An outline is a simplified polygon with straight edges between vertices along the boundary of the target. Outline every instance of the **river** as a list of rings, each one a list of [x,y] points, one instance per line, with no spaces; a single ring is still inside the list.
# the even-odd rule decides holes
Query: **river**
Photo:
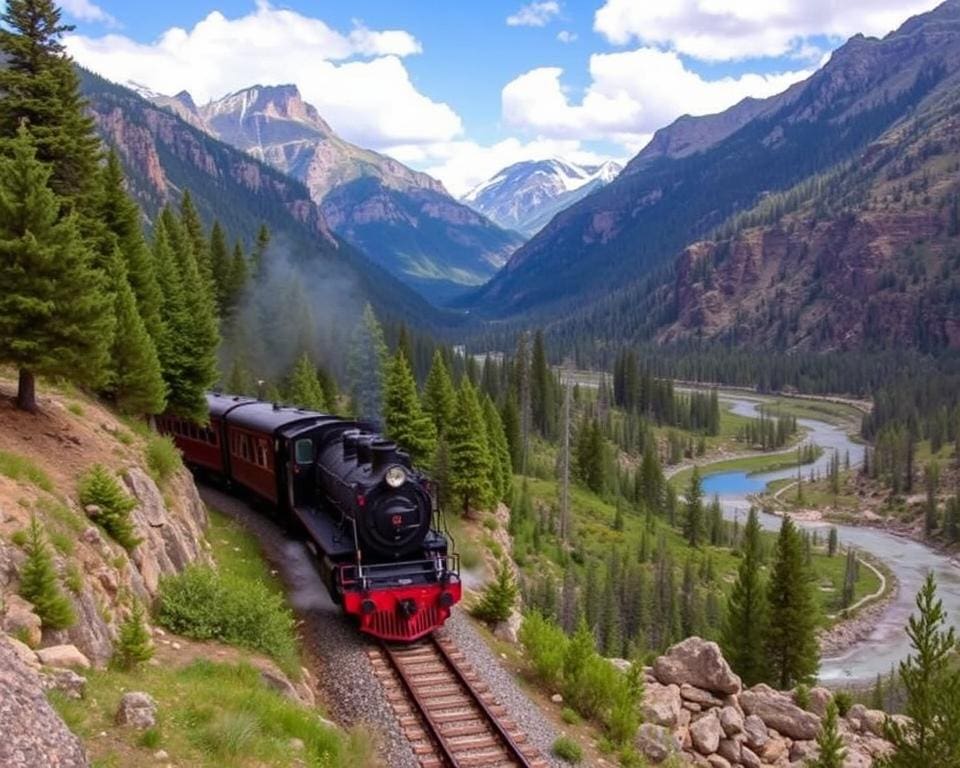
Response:
[[[905,631],[906,623],[915,606],[915,596],[928,572],[932,570],[937,577],[939,594],[951,623],[960,625],[960,565],[918,542],[872,528],[837,525],[841,545],[853,546],[873,555],[888,566],[899,582],[898,594],[879,619],[868,637],[850,647],[838,657],[821,659],[820,681],[829,684],[841,684],[846,681],[867,681],[887,672],[910,652],[910,643]],[[704,473],[704,491],[707,496],[719,495],[726,517],[743,521],[750,506],[748,495],[762,490],[770,481],[796,477],[796,468],[749,476],[742,472],[711,474],[707,465],[701,469]],[[811,419],[798,419],[798,424],[808,430],[807,440],[822,447],[824,452],[814,465],[804,465],[803,476],[807,477],[813,467],[824,474],[834,450],[838,450],[842,459],[847,451],[853,464],[862,463],[864,447],[852,441],[842,427]],[[732,405],[732,412],[745,416],[757,416],[761,400],[738,395],[721,398]],[[761,523],[765,529],[778,530],[783,520],[775,515],[761,514]],[[823,522],[806,523],[797,521],[798,526],[826,530],[834,524]]]

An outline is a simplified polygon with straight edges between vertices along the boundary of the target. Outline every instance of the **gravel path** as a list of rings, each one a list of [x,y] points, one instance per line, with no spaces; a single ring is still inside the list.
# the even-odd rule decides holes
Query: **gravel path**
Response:
[[[238,498],[206,485],[198,484],[204,502],[238,522],[258,538],[265,557],[278,572],[288,590],[288,598],[298,618],[305,659],[321,688],[322,698],[328,705],[335,720],[346,727],[357,726],[371,729],[376,734],[381,747],[381,762],[389,768],[417,768],[419,764],[404,737],[368,660],[367,651],[372,646],[332,602],[313,564],[310,554],[303,544],[292,539],[276,520],[257,512]],[[550,751],[557,734],[556,729],[520,688],[510,672],[506,671],[467,617],[457,610],[446,624],[446,630],[511,717],[553,766],[567,766],[551,755]]]

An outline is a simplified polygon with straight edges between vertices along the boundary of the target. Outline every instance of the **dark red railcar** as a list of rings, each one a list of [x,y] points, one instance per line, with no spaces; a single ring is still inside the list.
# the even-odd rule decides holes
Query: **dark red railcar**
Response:
[[[174,440],[189,465],[220,476],[295,520],[304,532],[332,598],[358,620],[361,631],[386,640],[409,642],[432,632],[446,621],[453,605],[461,599],[458,555],[449,552],[450,542],[428,478],[411,465],[408,456],[370,429],[370,425],[329,415],[267,403],[246,397],[208,394],[209,426],[201,426],[173,416],[161,416],[157,426]]]

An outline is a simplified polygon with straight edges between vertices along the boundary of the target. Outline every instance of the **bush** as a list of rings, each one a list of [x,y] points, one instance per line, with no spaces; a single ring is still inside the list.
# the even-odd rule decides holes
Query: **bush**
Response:
[[[841,690],[834,694],[833,700],[837,707],[838,712],[841,717],[845,717],[854,703],[852,694],[849,691]]]
[[[496,580],[485,586],[479,602],[473,609],[474,616],[490,623],[505,621],[513,611],[518,595],[518,589],[513,579],[511,572],[506,563],[501,562],[498,568]]]
[[[192,566],[180,574],[162,579],[160,584],[158,621],[172,631],[199,640],[214,639],[266,653],[274,657],[287,667],[297,668],[293,617],[282,596],[272,593],[261,583],[229,576],[223,576],[208,567]]]
[[[136,505],[136,501],[122,490],[118,481],[101,465],[97,464],[81,479],[78,490],[80,502],[83,506],[95,505],[100,510],[95,519],[114,540],[126,549],[131,550],[139,544],[129,513]]]
[[[20,574],[20,595],[33,604],[36,613],[40,618],[43,626],[55,630],[63,629],[74,623],[75,616],[72,604],[67,596],[61,590],[54,567],[52,558],[44,538],[42,527],[36,517],[32,515],[24,549],[27,557]]]
[[[562,683],[564,655],[569,641],[561,629],[544,618],[539,613],[535,612],[526,616],[519,633],[519,639],[529,655],[540,680],[553,690],[558,689]]]
[[[112,663],[119,669],[128,670],[151,659],[154,651],[149,632],[144,622],[144,613],[143,608],[139,601],[135,601],[130,615],[120,626],[118,639],[114,652]]]
[[[554,755],[570,763],[579,764],[583,758],[583,751],[579,744],[567,737],[558,737],[551,748]]]
[[[573,709],[569,707],[564,707],[561,713],[561,717],[566,724],[575,725],[579,724],[582,720],[578,713]]]
[[[170,477],[182,466],[181,455],[172,439],[168,436],[152,435],[148,438],[146,449],[146,460],[149,468],[155,479],[159,482],[164,482]]]
[[[805,684],[800,684],[796,686],[793,694],[794,702],[798,707],[804,710],[809,710],[810,704],[810,688]]]

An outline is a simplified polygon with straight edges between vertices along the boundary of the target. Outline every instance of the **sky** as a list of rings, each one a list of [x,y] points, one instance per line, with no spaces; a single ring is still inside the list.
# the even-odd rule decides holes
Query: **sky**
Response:
[[[458,197],[511,163],[555,156],[582,163],[629,159],[661,128],[683,115],[719,112],[746,97],[767,97],[810,75],[850,35],[884,36],[912,15],[935,8],[937,0],[501,0],[168,0],[146,3],[123,0],[60,0],[65,19],[77,28],[65,38],[69,53],[81,64],[118,83],[131,81],[168,95],[187,89],[200,104],[251,85],[294,84],[338,133],[347,140],[384,153],[438,178]]]

